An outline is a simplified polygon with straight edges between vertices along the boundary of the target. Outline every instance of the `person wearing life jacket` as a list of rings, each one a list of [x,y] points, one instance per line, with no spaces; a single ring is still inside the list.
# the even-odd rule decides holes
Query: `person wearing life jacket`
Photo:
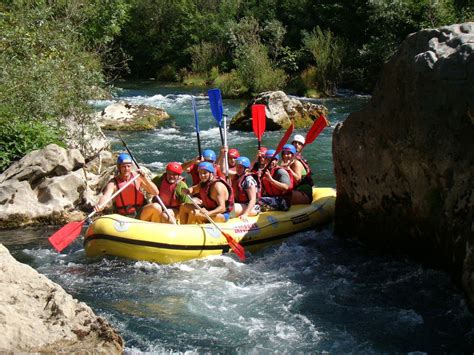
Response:
[[[259,198],[259,204],[261,207],[262,211],[275,210],[281,210],[285,211],[288,210],[291,204],[291,194],[294,184],[293,176],[286,167],[277,166],[279,158],[278,154],[275,155],[275,150],[271,149],[265,153],[265,160],[269,167],[263,174],[261,179],[262,187],[262,197]]]
[[[291,144],[285,144],[282,149],[282,166],[287,167],[289,172],[293,177],[295,185],[292,191],[291,198],[291,204],[310,204],[312,201],[312,179],[306,177],[308,173],[303,163],[295,157],[297,153],[295,146]]]
[[[129,185],[118,195],[113,199],[114,211],[122,215],[129,216],[146,220],[147,216],[154,216],[155,210],[152,204],[147,204],[143,193],[141,190],[142,188],[151,195],[158,194],[158,190],[155,184],[138,168],[137,173],[141,176]],[[132,171],[132,160],[130,155],[125,153],[120,153],[117,159],[117,164],[118,174],[108,182],[103,191],[102,195],[99,199],[98,204],[94,207],[95,211],[99,212],[103,209],[102,204],[106,201],[117,191],[129,181],[135,177]]]
[[[220,152],[220,153],[216,161],[216,162],[220,168],[224,173],[225,175],[225,160],[224,158],[227,153],[228,169],[228,175],[230,179],[237,174],[236,169],[236,159],[240,157],[240,155],[239,151],[235,148],[228,149],[228,147],[226,146],[222,146]]]
[[[254,172],[261,172],[265,166],[265,153],[266,153],[268,149],[266,147],[262,146],[261,146],[259,150],[258,149],[257,154],[254,160],[253,165],[251,170]]]
[[[202,157],[197,157],[188,161],[184,162],[182,165],[183,171],[186,171],[191,177],[192,181],[192,185],[197,185],[200,181],[198,170],[198,164],[204,161],[212,163],[215,169],[215,175],[222,178],[226,178],[224,174],[220,168],[216,163],[216,155],[214,151],[210,149],[206,149],[202,151]]]
[[[188,187],[185,181],[183,180],[181,175],[183,171],[181,164],[177,162],[171,162],[167,164],[165,173],[161,175],[156,176],[153,180],[159,191],[158,195],[166,208],[165,211],[155,195],[152,200],[158,212],[155,216],[156,220],[152,222],[171,223],[178,215],[180,205],[184,203],[192,203],[186,195],[181,191]],[[171,216],[168,215],[169,212]]]
[[[235,202],[232,217],[240,217],[242,220],[247,221],[247,217],[257,215],[260,211],[260,207],[257,203],[257,199],[259,190],[259,184],[256,179],[255,172],[253,175],[250,170],[250,160],[246,157],[242,156],[236,159],[236,170],[237,174],[232,178],[232,186]]]
[[[225,180],[219,177],[215,177],[215,167],[209,162],[200,162],[198,168],[200,179],[200,183],[193,186],[187,189],[183,189],[183,192],[190,195],[197,194],[202,202],[202,208],[197,210],[193,204],[182,204],[179,212],[180,216],[180,223],[185,224],[202,223],[207,221],[206,213],[216,222],[226,222],[230,217],[230,213],[233,209],[234,199],[232,188]]]
[[[312,186],[314,186],[314,183],[312,179],[312,172],[308,162],[303,156],[301,152],[305,144],[305,138],[301,135],[296,134],[293,139],[292,144],[296,149],[296,152],[295,159],[298,159],[303,165],[306,171],[306,175],[303,178],[308,180],[306,182]]]

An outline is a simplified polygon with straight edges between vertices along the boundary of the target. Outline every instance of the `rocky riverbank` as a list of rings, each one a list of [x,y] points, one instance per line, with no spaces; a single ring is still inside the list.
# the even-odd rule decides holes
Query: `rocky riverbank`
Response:
[[[455,280],[462,284],[470,304],[474,309],[474,259],[473,222],[474,189],[474,22],[424,30],[409,36],[385,66],[380,80],[371,100],[362,111],[353,113],[335,129],[333,140],[333,153],[337,185],[336,228],[338,234],[356,237],[370,245],[375,245],[391,250],[402,250],[451,271]]]

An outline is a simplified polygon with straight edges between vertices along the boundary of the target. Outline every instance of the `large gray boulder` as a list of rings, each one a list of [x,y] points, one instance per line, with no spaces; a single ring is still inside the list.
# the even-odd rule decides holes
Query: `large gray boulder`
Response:
[[[279,130],[283,128],[287,128],[293,120],[296,128],[308,127],[322,114],[327,116],[328,111],[325,106],[307,102],[303,102],[294,98],[290,98],[282,91],[270,91],[261,93],[251,100],[246,107],[239,112],[230,122],[230,129],[252,132],[251,107],[254,104],[264,104],[266,107],[266,130]]]
[[[103,318],[96,316],[87,305],[74,299],[60,286],[51,281],[28,266],[20,263],[15,260],[4,246],[0,244],[0,283],[1,287],[0,298],[0,353],[7,353],[99,353],[122,354],[124,342],[120,336]]]
[[[52,143],[43,149],[31,152],[19,161],[14,163],[0,175],[0,228],[17,227],[22,225],[43,223],[60,224],[70,220],[83,217],[83,213],[78,213],[76,209],[89,208],[96,203],[98,190],[102,188],[104,181],[111,172],[103,168],[101,173],[96,161],[92,161],[86,164],[83,156],[78,149],[67,150]],[[107,161],[111,160],[105,151],[98,155]]]
[[[474,183],[474,22],[421,31],[408,37],[385,66],[371,101],[359,112],[353,113],[334,130],[333,150],[337,189],[336,216],[336,231],[362,240],[370,244],[407,251],[451,270],[457,280],[461,280],[471,305],[474,306],[474,237],[473,229]]]

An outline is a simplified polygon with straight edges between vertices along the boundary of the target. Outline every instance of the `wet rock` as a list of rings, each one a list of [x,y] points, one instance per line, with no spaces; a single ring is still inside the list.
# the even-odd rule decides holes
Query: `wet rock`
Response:
[[[421,31],[409,36],[385,66],[371,101],[359,112],[353,113],[334,131],[333,150],[337,186],[336,229],[337,233],[356,237],[370,244],[412,253],[451,270],[457,281],[462,279],[470,304],[474,307],[474,260],[473,256],[474,155],[474,22]]]
[[[169,118],[169,116],[164,109],[143,105],[139,105],[131,104],[126,102],[120,101],[107,106],[102,112],[97,114],[96,117],[101,128],[107,130],[115,130],[134,131],[154,129],[162,121]]]
[[[97,190],[101,188],[101,175],[97,175],[90,171],[78,149],[67,150],[52,143],[41,150],[31,152],[19,161],[14,163],[0,175],[0,228],[8,228],[31,224],[46,223],[61,224],[70,219],[71,215],[77,208],[88,207],[96,203],[97,195]],[[102,173],[108,173],[104,168]],[[96,163],[92,162],[91,166]]]
[[[63,353],[103,353],[120,354],[123,350],[124,343],[122,338],[103,318],[96,316],[87,305],[74,299],[59,286],[28,266],[17,262],[4,246],[0,244],[0,302],[0,347],[2,353],[32,352]]]
[[[252,132],[251,107],[254,104],[266,104],[266,130],[278,130],[288,127],[293,120],[296,128],[307,127],[311,126],[312,122],[322,114],[327,116],[328,111],[325,106],[307,102],[302,102],[294,98],[290,98],[282,91],[274,91],[270,92],[263,92],[250,101],[248,105],[233,118],[230,123],[230,129]]]

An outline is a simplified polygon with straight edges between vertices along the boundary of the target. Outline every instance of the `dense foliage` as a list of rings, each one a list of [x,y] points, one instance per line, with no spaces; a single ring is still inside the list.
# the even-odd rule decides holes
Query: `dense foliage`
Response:
[[[118,32],[123,22],[119,18],[128,12],[120,8],[120,1],[109,1],[109,8],[106,1],[100,0],[29,1],[11,0],[0,5],[1,14],[0,19],[0,68],[2,68],[0,80],[0,171],[4,170],[12,161],[20,158],[31,150],[41,148],[50,143],[64,144],[61,119],[70,119],[85,123],[89,109],[87,100],[95,96],[99,87],[104,84],[103,63],[109,59],[107,46]]]
[[[0,4],[0,138],[0,171],[27,152],[53,142],[62,143],[61,120],[70,119],[87,123],[88,99],[93,98],[109,81],[120,76],[128,78],[150,78],[220,86],[225,96],[242,96],[265,90],[282,89],[300,94],[331,95],[339,85],[370,92],[378,76],[382,64],[410,32],[474,19],[471,0],[159,0],[3,0]]]
[[[383,62],[388,58],[407,35],[421,29],[461,22],[474,19],[469,0],[246,0],[134,0],[129,20],[117,42],[132,59],[129,64],[131,77],[170,80],[195,79],[197,73],[211,85],[219,84],[227,95],[239,95],[263,89],[286,88],[304,94],[311,88],[324,95],[331,95],[337,86],[343,85],[358,90],[371,91],[379,74]]]

